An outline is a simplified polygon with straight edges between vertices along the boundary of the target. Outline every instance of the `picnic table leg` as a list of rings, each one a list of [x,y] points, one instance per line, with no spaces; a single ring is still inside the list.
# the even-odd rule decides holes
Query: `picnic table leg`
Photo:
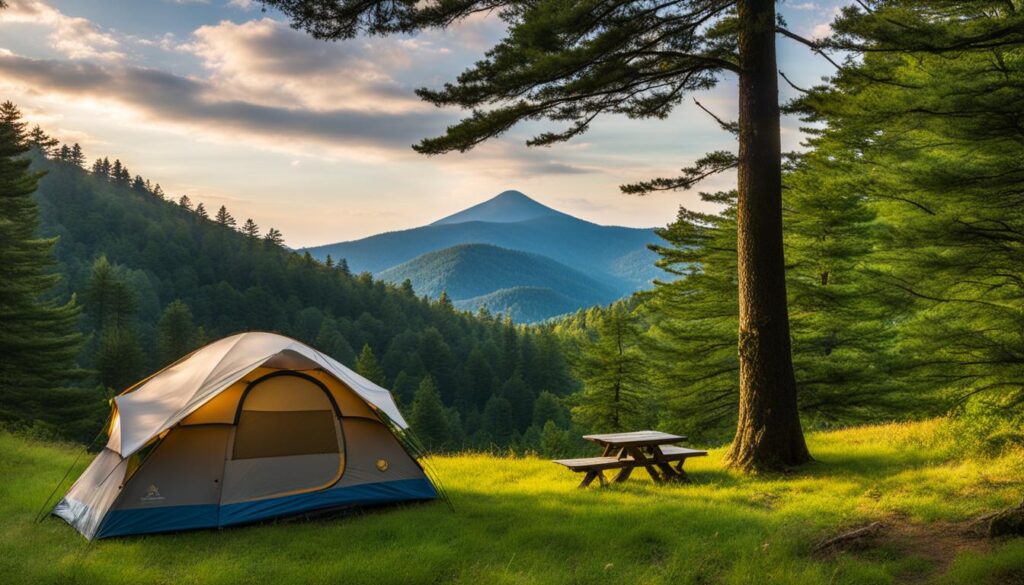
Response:
[[[596,470],[592,470],[587,472],[584,478],[578,487],[580,489],[586,488],[596,479],[598,479],[601,486],[607,486],[608,482],[602,471]]]
[[[619,483],[623,482],[627,480],[631,474],[633,467],[625,467],[620,470],[612,482]]]
[[[579,489],[583,489],[589,486],[597,476],[597,472],[593,471],[588,471],[581,482],[578,487]]]
[[[676,468],[677,480],[681,482],[687,483],[690,481],[688,476],[683,469],[683,465],[686,459],[681,459]]]
[[[645,468],[653,480],[657,483],[661,483],[663,479],[653,464],[651,464],[651,459],[646,456],[641,449],[633,448],[626,449],[627,450],[639,467],[640,464]]]
[[[663,477],[666,481],[679,481],[685,479],[685,474],[682,474],[681,467],[682,459],[680,462],[680,466],[678,471],[672,468],[670,462],[666,461],[663,456],[659,446],[652,446],[650,449],[652,458],[659,469],[661,469]]]

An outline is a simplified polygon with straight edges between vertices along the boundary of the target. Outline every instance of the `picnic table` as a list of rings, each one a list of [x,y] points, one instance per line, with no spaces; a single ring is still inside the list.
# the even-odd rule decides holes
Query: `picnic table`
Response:
[[[682,466],[688,458],[708,455],[706,451],[684,448],[674,444],[687,440],[686,437],[657,431],[644,431],[586,435],[582,437],[603,446],[603,454],[599,457],[555,460],[553,462],[562,465],[575,472],[586,472],[579,488],[586,488],[596,479],[600,480],[600,485],[605,486],[609,483],[602,472],[614,469],[619,470],[612,482],[622,482],[629,478],[634,469],[642,466],[656,483],[671,481],[688,481]]]

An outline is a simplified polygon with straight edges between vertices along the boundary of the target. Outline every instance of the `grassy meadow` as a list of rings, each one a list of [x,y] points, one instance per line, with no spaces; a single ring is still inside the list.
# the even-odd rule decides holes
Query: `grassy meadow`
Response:
[[[858,584],[915,583],[1001,585],[1024,582],[1024,539],[991,541],[962,535],[965,520],[1019,502],[1024,492],[1024,452],[1018,449],[987,456],[963,455],[944,421],[931,421],[855,428],[809,435],[809,442],[817,462],[793,474],[746,477],[722,470],[720,449],[687,464],[693,483],[660,487],[638,472],[628,482],[604,489],[576,490],[579,476],[539,458],[468,455],[438,457],[433,460],[456,509],[437,503],[382,509],[338,517],[286,521],[246,527],[88,542],[58,518],[32,522],[37,509],[75,456],[74,448],[34,442],[0,433],[0,583],[144,583],[148,585],[204,583],[467,583],[724,583]],[[874,520],[886,523],[882,535],[854,549],[814,553],[816,542]]]

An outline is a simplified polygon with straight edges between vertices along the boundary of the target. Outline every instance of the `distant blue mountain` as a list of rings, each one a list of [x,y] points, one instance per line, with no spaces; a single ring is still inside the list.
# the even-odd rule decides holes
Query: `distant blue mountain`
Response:
[[[501,193],[491,199],[436,221],[429,225],[453,224],[471,222],[513,223],[546,217],[560,217],[573,219],[569,215],[546,206],[515,190],[509,190]]]
[[[354,272],[368,271],[388,280],[397,280],[399,273],[413,281],[416,293],[434,296],[444,289],[453,294],[444,278],[433,275],[441,258],[458,258],[462,267],[456,274],[459,287],[473,278],[465,271],[464,266],[485,267],[480,250],[461,251],[423,259],[399,270],[399,266],[427,254],[466,244],[488,244],[495,247],[542,256],[575,271],[573,278],[599,284],[602,290],[598,295],[582,296],[548,282],[501,280],[502,286],[481,292],[482,296],[507,288],[546,288],[569,299],[574,306],[569,311],[593,304],[594,297],[605,298],[604,291],[611,290],[612,300],[650,287],[653,279],[665,275],[653,265],[657,255],[646,248],[649,243],[657,243],[658,239],[651,229],[598,225],[550,208],[517,191],[506,191],[491,199],[422,227],[380,234],[362,239],[308,248],[311,255],[322,260],[329,254],[336,260],[344,257]],[[530,274],[554,273],[535,264],[529,271],[519,264],[517,269]],[[565,307],[567,303],[551,303],[552,310]],[[495,277],[495,271],[487,267],[488,278]],[[534,300],[540,298],[535,290],[529,293]],[[425,272],[414,273],[417,268]]]

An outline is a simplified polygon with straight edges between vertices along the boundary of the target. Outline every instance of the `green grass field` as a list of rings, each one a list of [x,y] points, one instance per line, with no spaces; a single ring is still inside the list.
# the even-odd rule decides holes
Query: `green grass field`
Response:
[[[794,474],[748,478],[722,470],[720,450],[688,464],[693,484],[660,487],[641,476],[607,489],[576,490],[579,477],[542,459],[462,455],[433,459],[456,509],[437,503],[382,509],[357,515],[275,523],[240,528],[88,542],[56,517],[33,523],[40,504],[75,456],[74,450],[0,434],[0,583],[175,583],[376,583],[726,583],[859,584],[888,583],[993,584],[1024,583],[1024,538],[991,542],[959,536],[962,521],[1018,502],[1024,492],[1024,452],[1017,450],[990,457],[962,456],[939,421],[858,428],[809,436],[816,463]],[[814,555],[814,545],[824,538],[877,519],[888,526],[883,535],[860,549]]]

